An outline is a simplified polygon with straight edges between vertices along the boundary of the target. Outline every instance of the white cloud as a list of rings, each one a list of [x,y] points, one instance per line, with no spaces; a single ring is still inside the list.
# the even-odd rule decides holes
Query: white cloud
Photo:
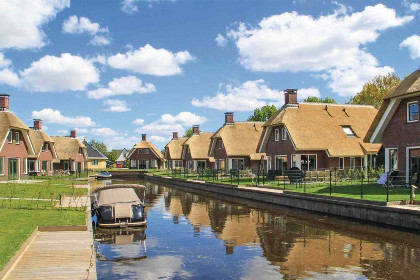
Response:
[[[109,136],[111,137],[107,137],[103,140],[107,147],[111,149],[119,149],[126,148],[131,149],[134,145],[140,141],[140,138],[135,136]]]
[[[153,136],[148,137],[151,142],[157,142],[162,143],[167,141],[170,139],[167,139],[167,138],[155,135],[151,135]]]
[[[240,22],[237,28],[229,31],[228,36],[234,40],[239,52],[239,61],[246,68],[254,71],[273,72],[281,72],[288,71],[292,72],[309,71],[325,73],[329,75],[330,87],[336,92],[343,96],[353,95],[360,91],[363,83],[379,73],[385,73],[394,70],[390,67],[379,67],[379,63],[373,55],[367,52],[364,46],[369,43],[375,42],[381,32],[390,28],[403,25],[412,20],[413,16],[398,17],[395,11],[381,4],[374,6],[368,6],[362,11],[349,14],[347,9],[336,10],[333,14],[325,15],[315,18],[305,15],[300,15],[296,12],[288,12],[262,19],[257,27],[252,27]],[[350,74],[353,76],[349,78],[345,74]],[[343,88],[336,86],[343,84]]]
[[[136,3],[141,1],[143,2],[147,2],[149,3],[147,7],[152,8],[152,6],[151,2],[155,2],[164,1],[166,0],[122,0],[121,3],[121,10],[125,13],[130,14],[134,14],[138,12],[138,8],[136,4]],[[169,0],[168,1],[174,2],[177,0]]]
[[[108,58],[108,63],[112,68],[128,70],[136,73],[163,76],[169,76],[183,73],[181,66],[186,63],[195,59],[188,51],[184,51],[175,53],[165,49],[156,49],[148,44],[136,50],[130,50],[123,54],[119,53]]]
[[[170,134],[174,131],[178,131],[181,134],[185,132],[185,127],[190,127],[195,124],[201,124],[207,121],[207,120],[204,116],[200,116],[190,112],[182,112],[177,115],[164,114],[157,120],[149,124],[144,125],[134,131],[141,133],[146,132],[150,132],[160,134]]]
[[[96,35],[90,40],[89,44],[96,46],[109,45],[111,42],[111,40],[104,36]]]
[[[415,59],[420,58],[420,36],[416,35],[412,35],[404,40],[399,46],[400,49],[406,48],[409,50],[411,59]]]
[[[76,129],[78,133],[89,133],[89,130],[85,128],[75,128],[75,131]]]
[[[8,68],[6,68],[1,70],[0,71],[0,84],[4,84],[12,86],[19,86],[20,82],[18,75]]]
[[[216,42],[218,46],[222,47],[227,46],[225,45],[229,42],[228,41],[223,35],[219,33],[215,39]]]
[[[115,112],[127,112],[132,110],[128,107],[126,102],[122,100],[114,99],[108,99],[103,102],[104,105],[108,106],[108,108],[104,110],[106,111]]]
[[[66,135],[70,133],[69,132],[68,130],[58,130],[58,133],[62,135]]]
[[[420,4],[415,2],[411,2],[407,0],[403,0],[401,4],[407,8],[409,12],[416,12],[420,10]]]
[[[39,111],[33,111],[32,113],[32,117],[41,119],[46,123],[54,123],[68,126],[79,127],[88,127],[95,126],[96,124],[90,117],[80,116],[73,117],[69,117],[63,116],[59,110],[54,110],[50,108],[46,108]]]
[[[141,125],[146,121],[144,119],[138,118],[139,119],[134,119],[136,120],[132,121],[132,123],[137,125]]]
[[[225,111],[251,111],[258,107],[271,104],[278,106],[284,103],[284,96],[283,91],[271,89],[266,85],[263,79],[252,81],[248,81],[239,86],[235,87],[229,84],[220,87],[217,94],[214,96],[206,96],[201,100],[196,98],[191,101],[191,104],[198,107],[205,107]]]
[[[10,66],[12,63],[10,59],[5,58],[4,54],[0,52],[0,69],[3,68]]]
[[[309,88],[303,88],[298,90],[298,92],[297,96],[299,100],[303,100],[309,97],[316,97],[320,98],[321,96],[319,90],[316,88],[311,87]]]
[[[90,134],[94,135],[103,136],[111,136],[118,135],[118,132],[109,128],[104,127],[102,128],[94,128],[90,130]]]
[[[89,83],[97,83],[99,80],[99,71],[93,64],[93,62],[76,55],[72,55],[68,53],[64,53],[59,57],[47,55],[32,63],[30,67],[20,72],[22,79],[22,85],[33,91],[45,92],[50,91],[68,91],[66,90],[77,91],[84,90]]]
[[[62,27],[62,29],[63,33],[76,34],[89,33],[90,35],[94,35],[98,33],[99,32],[108,32],[108,28],[101,28],[99,23],[93,22],[91,22],[89,18],[85,17],[81,17],[79,18],[75,15],[73,15],[63,22]]]
[[[135,132],[139,133],[143,133],[147,132],[163,134],[170,135],[175,131],[179,132],[180,134],[184,134],[185,130],[185,129],[182,125],[178,124],[174,125],[175,124],[166,124],[158,123],[154,122],[154,123],[147,124],[142,126],[141,128],[135,129]]]
[[[43,26],[54,18],[55,18],[56,14],[65,8],[70,6],[70,0],[20,0],[8,1],[4,0],[0,2],[0,49],[11,48],[21,49],[36,48],[41,48],[48,42],[45,34],[42,29]]]
[[[134,76],[127,76],[119,78],[115,78],[109,83],[107,88],[99,88],[95,90],[88,91],[87,94],[88,97],[94,99],[99,99],[112,96],[121,95],[130,95],[134,93],[144,94],[147,93],[155,92],[156,90],[155,86],[150,83],[143,83],[141,80]]]

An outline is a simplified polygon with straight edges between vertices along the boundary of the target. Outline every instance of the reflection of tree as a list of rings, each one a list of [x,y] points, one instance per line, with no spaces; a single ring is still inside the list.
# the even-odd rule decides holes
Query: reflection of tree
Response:
[[[190,214],[192,206],[193,200],[192,196],[191,194],[187,194],[183,193],[185,194],[181,196],[182,213],[183,211],[184,216],[188,216]]]

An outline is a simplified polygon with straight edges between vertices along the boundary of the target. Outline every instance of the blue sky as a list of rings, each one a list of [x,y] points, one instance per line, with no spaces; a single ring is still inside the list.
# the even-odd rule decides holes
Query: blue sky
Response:
[[[182,132],[197,123],[203,131],[215,131],[223,124],[225,111],[235,111],[235,120],[246,120],[254,108],[267,104],[283,105],[283,89],[297,87],[299,99],[309,96],[331,97],[343,103],[359,91],[362,85],[376,75],[391,72],[403,77],[419,68],[420,52],[420,1],[296,1],[234,0],[225,1],[185,0],[123,0],[119,1],[67,0],[0,0],[0,91],[11,94],[11,109],[29,126],[34,118],[42,118],[49,135],[66,135],[70,129],[78,128],[78,136],[103,141],[111,148],[129,148],[145,134],[161,149],[170,138],[172,130]]]

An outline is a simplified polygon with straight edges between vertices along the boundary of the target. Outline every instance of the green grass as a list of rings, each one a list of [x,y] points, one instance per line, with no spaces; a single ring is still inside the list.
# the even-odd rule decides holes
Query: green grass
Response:
[[[7,262],[21,246],[37,226],[68,225],[85,225],[85,212],[80,211],[64,210],[59,211],[55,210],[33,210],[11,209],[0,209],[0,271]]]

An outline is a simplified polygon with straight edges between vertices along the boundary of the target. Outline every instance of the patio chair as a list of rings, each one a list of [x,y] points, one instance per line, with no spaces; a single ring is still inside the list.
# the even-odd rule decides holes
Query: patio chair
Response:
[[[378,181],[379,184],[382,184],[382,187],[395,187],[395,183],[397,180],[400,172],[399,170],[395,170],[390,173],[389,172],[389,176],[387,179],[387,173],[382,174]]]

